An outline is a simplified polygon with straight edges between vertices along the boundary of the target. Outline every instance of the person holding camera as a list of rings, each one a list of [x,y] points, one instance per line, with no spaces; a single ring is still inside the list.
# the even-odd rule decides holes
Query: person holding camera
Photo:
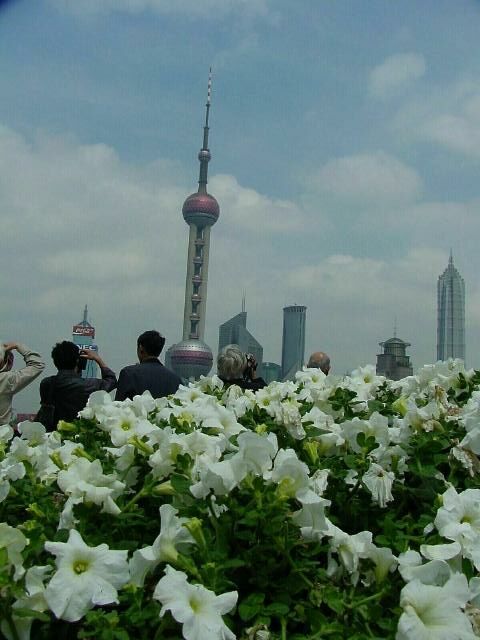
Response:
[[[43,416],[43,422],[48,429],[55,429],[59,420],[72,421],[85,406],[91,393],[98,390],[104,390],[109,392],[117,386],[117,379],[115,374],[106,364],[95,350],[80,350],[77,345],[69,341],[64,341],[54,346],[51,354],[54,364],[58,371],[56,375],[45,378],[40,385],[41,408],[38,419]],[[102,378],[82,378],[81,373],[86,368],[87,360],[94,360],[100,368]]]
[[[0,425],[8,424],[12,417],[12,400],[13,396],[24,388],[29,384],[41,373],[45,366],[40,354],[32,350],[23,344],[15,342],[4,343],[0,342]],[[13,351],[17,351],[24,359],[25,365],[22,369],[12,370],[14,359]]]
[[[256,376],[257,363],[255,357],[251,354],[244,354],[236,344],[231,344],[226,346],[218,353],[217,364],[217,369],[218,375],[223,382],[228,385],[234,384],[244,389],[256,391],[266,386],[266,382],[261,378]]]

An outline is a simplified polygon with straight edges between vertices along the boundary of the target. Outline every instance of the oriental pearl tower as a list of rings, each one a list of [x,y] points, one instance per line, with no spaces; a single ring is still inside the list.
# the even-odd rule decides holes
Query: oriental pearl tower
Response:
[[[198,156],[200,164],[198,191],[188,196],[183,205],[182,211],[184,219],[189,226],[189,237],[182,341],[171,348],[170,353],[172,369],[183,379],[197,379],[202,375],[209,375],[213,361],[212,351],[204,341],[210,237],[210,228],[218,220],[220,209],[217,200],[207,192],[208,164],[212,156],[208,147],[209,123],[209,115],[211,100],[211,69],[208,84],[205,122],[203,132],[203,144]]]

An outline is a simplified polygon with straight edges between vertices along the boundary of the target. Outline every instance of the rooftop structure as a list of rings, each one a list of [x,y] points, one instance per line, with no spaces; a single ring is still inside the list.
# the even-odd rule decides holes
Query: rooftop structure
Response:
[[[397,337],[394,331],[394,337],[378,344],[383,348],[383,353],[377,355],[377,360],[376,369],[377,375],[382,375],[392,380],[399,380],[408,376],[413,375],[413,369],[410,362],[410,358],[406,353],[406,348],[412,345]]]

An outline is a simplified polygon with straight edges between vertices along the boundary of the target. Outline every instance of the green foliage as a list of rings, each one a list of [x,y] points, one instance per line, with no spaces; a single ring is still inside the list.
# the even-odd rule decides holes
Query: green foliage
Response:
[[[230,494],[196,500],[190,491],[193,460],[188,454],[176,455],[174,471],[166,478],[156,478],[148,461],[146,438],[136,449],[134,464],[138,469],[137,482],[116,500],[121,514],[102,513],[97,504],[76,504],[73,510],[79,532],[91,547],[107,542],[111,549],[136,550],[153,543],[160,530],[159,507],[167,502],[179,510],[179,515],[197,522],[197,543],[179,555],[176,568],[186,572],[191,582],[199,582],[218,594],[233,590],[238,592],[238,607],[226,620],[240,640],[255,639],[247,629],[269,629],[271,640],[285,640],[394,638],[400,610],[398,597],[404,583],[397,571],[382,581],[375,579],[373,563],[356,581],[347,571],[334,571],[330,566],[331,550],[326,539],[304,540],[291,515],[301,507],[294,496],[282,494],[277,485],[251,473]],[[362,479],[371,462],[371,454],[380,446],[374,435],[359,431],[354,449],[343,445],[333,456],[320,450],[318,439],[324,430],[306,421],[304,439],[297,439],[264,408],[254,404],[239,420],[245,428],[277,434],[279,448],[294,449],[299,459],[308,465],[310,475],[328,468],[328,484],[323,497],[331,502],[327,515],[333,524],[350,534],[369,530],[377,547],[388,547],[396,555],[427,541],[423,529],[435,519],[439,496],[445,489],[445,480],[460,490],[480,484],[451,454],[452,447],[466,435],[455,415],[442,414],[433,428],[413,430],[409,441],[402,444],[404,470],[398,471],[399,459],[392,459],[391,469],[398,474],[392,488],[393,500],[385,509],[375,504]],[[53,615],[24,608],[14,610],[15,616],[34,618],[32,637],[42,640],[53,637],[83,640],[154,640],[180,638],[179,627],[170,614],[160,617],[160,604],[152,598],[154,588],[163,574],[165,563],[160,563],[146,578],[143,589],[129,585],[120,592],[120,604],[92,609],[80,622],[70,625],[53,619]],[[30,542],[23,552],[24,567],[54,563],[44,549],[44,541],[66,541],[68,531],[58,529],[59,515],[67,499],[54,481],[40,481],[33,467],[25,460],[26,476],[13,482],[8,499],[0,504],[0,520],[20,529]],[[327,400],[332,414],[340,416],[338,423],[358,417],[367,421],[375,412],[391,420],[403,417],[393,405],[400,395],[386,383],[378,386],[368,402],[360,401],[354,390],[339,385]],[[99,430],[95,420],[75,420],[73,432],[64,432],[64,439],[73,438],[89,460],[101,459],[104,474],[116,473],[116,459],[104,448],[113,446],[106,432]],[[5,551],[0,547],[0,589],[3,595],[2,620],[11,621],[13,601],[24,593],[22,581],[14,581]],[[480,372],[467,379],[462,373],[446,394],[451,406],[463,407],[480,383]],[[171,417],[168,425],[180,433],[191,433],[196,423]],[[315,406],[313,402],[301,401],[299,412],[303,418]],[[421,397],[417,405],[427,405],[428,397]],[[350,484],[345,481],[353,471],[356,475]],[[220,399],[221,391],[210,391]],[[428,542],[437,541],[433,532]],[[226,507],[219,517],[216,510]]]

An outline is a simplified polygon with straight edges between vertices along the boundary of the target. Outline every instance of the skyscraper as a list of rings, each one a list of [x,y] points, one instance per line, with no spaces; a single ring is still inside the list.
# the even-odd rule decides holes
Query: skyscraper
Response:
[[[262,364],[263,358],[263,347],[246,328],[247,316],[245,309],[244,300],[242,303],[242,311],[224,323],[219,328],[219,351],[228,344],[237,344],[241,350],[246,353],[251,353],[255,358],[257,362],[259,371]]]
[[[465,360],[465,287],[463,279],[454,265],[452,253],[450,253],[449,263],[443,274],[439,276],[437,286],[437,360],[444,360],[451,358],[460,358]]]
[[[95,329],[88,321],[88,309],[86,304],[83,313],[83,319],[77,324],[72,327],[72,340],[81,350],[91,350],[98,351],[97,345],[93,343],[95,336]],[[97,366],[95,362],[91,360],[87,360],[85,369],[82,372],[82,377],[96,377],[97,371]]]
[[[189,237],[182,341],[171,348],[170,355],[172,368],[181,378],[194,379],[208,374],[212,366],[213,358],[211,349],[204,341],[210,237],[210,228],[217,221],[220,211],[218,203],[214,197],[207,193],[208,164],[211,158],[208,146],[209,124],[209,115],[211,100],[211,72],[209,76],[203,139],[203,144],[198,156],[200,168],[197,192],[188,196],[183,205],[182,211],[184,219],[189,226]]]
[[[283,308],[283,330],[282,353],[282,376],[284,380],[293,379],[295,373],[303,367],[305,355],[305,340],[306,306],[294,305]]]

